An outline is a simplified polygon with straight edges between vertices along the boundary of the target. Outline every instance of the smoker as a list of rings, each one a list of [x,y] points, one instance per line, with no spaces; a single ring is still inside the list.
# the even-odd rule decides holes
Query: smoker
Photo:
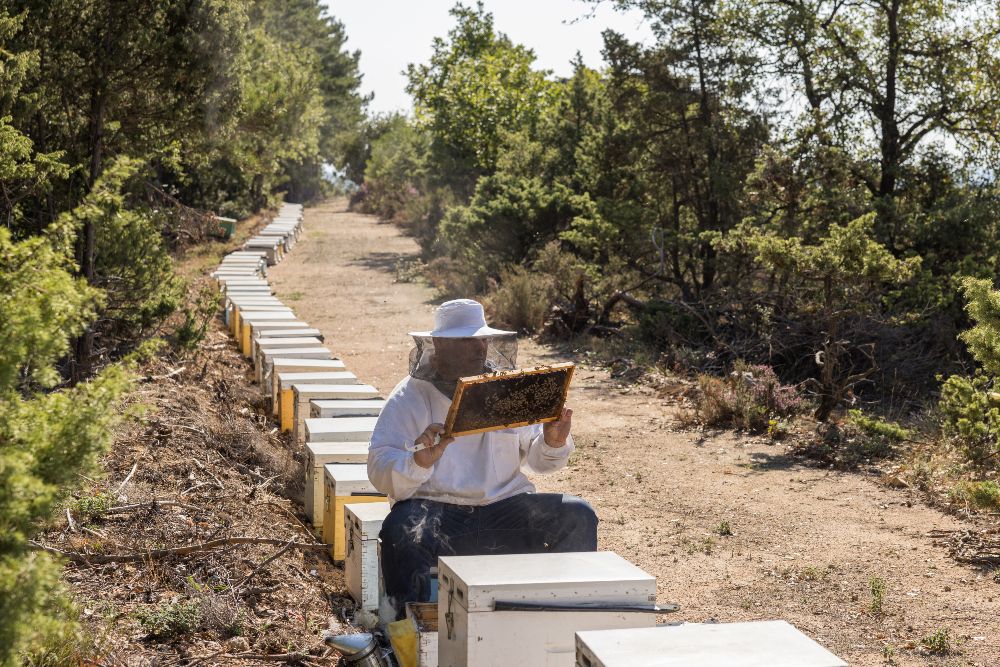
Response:
[[[438,654],[440,667],[485,667],[493,665],[545,665],[551,667],[572,667],[575,663],[575,632],[585,630],[653,627],[657,612],[667,611],[656,607],[655,578],[612,552],[589,552],[585,553],[549,553],[514,555],[445,557],[439,558],[438,627]]]
[[[651,628],[578,632],[576,636],[576,667],[632,667],[636,665],[651,665],[695,667],[715,667],[721,665],[731,667],[848,667],[846,663],[785,621],[761,621],[721,624],[703,624],[689,623]]]
[[[367,632],[347,635],[328,635],[324,638],[326,643],[338,650],[342,655],[337,667],[398,667],[390,649],[381,646],[375,635]]]

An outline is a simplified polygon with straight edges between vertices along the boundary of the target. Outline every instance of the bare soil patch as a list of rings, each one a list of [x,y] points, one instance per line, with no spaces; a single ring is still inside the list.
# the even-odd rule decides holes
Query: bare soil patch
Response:
[[[766,438],[680,430],[673,392],[620,382],[604,370],[530,341],[521,341],[521,366],[574,360],[580,363],[570,395],[577,449],[567,470],[536,480],[539,490],[579,494],[593,503],[601,519],[600,547],[618,552],[658,577],[659,602],[678,602],[682,609],[661,621],[787,619],[853,665],[1000,665],[1000,586],[988,569],[958,563],[949,555],[948,536],[979,527],[923,504],[916,491],[882,485],[874,474],[835,471],[792,456]],[[395,281],[400,268],[413,265],[417,246],[390,224],[346,211],[343,201],[334,201],[306,211],[306,234],[291,258],[271,271],[277,293],[304,319],[325,332],[327,345],[363,380],[387,392],[407,374],[408,331],[425,329],[433,322],[434,291],[419,283]],[[948,653],[931,653],[944,643],[923,640],[947,630]]]

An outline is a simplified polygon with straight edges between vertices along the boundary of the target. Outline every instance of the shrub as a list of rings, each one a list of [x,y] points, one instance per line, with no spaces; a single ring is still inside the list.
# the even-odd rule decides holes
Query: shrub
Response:
[[[984,467],[991,463],[995,465],[1000,454],[1000,393],[993,391],[995,381],[981,372],[972,377],[952,375],[942,384],[941,397],[938,405],[944,433],[954,441],[973,464]]]
[[[0,547],[0,664],[16,664],[20,655],[35,654],[75,635],[76,626],[68,615],[58,576],[59,567],[53,559],[32,549],[28,539],[53,512],[65,492],[77,485],[80,473],[90,470],[123,416],[116,406],[130,382],[128,369],[111,365],[91,380],[63,390],[48,391],[60,382],[55,364],[69,352],[71,337],[78,336],[92,319],[101,300],[98,292],[72,276],[72,240],[77,229],[65,216],[41,235],[15,243],[6,227],[0,229],[0,369]]]
[[[871,576],[869,583],[869,590],[872,598],[870,606],[871,612],[876,615],[882,615],[884,604],[884,598],[886,590],[886,583],[884,579],[876,576]]]
[[[512,266],[502,271],[499,283],[486,298],[486,305],[496,322],[513,330],[533,333],[541,330],[551,306],[553,296],[551,286],[545,276],[531,272],[522,266]]]
[[[174,638],[195,631],[201,623],[201,608],[199,604],[193,603],[166,603],[149,609],[141,609],[136,612],[136,617],[142,627],[151,638],[159,640]]]
[[[926,636],[921,640],[921,644],[929,653],[936,654],[945,654],[951,652],[951,644],[950,633],[947,628],[942,628]]]
[[[952,500],[969,503],[979,508],[986,509],[1000,509],[1000,487],[995,481],[979,481],[975,482],[963,481],[955,485],[950,492]]]
[[[699,377],[699,395],[696,406],[696,415],[703,424],[710,426],[733,427],[755,433],[766,432],[773,428],[772,420],[791,417],[802,410],[804,402],[796,387],[782,384],[770,367],[762,365],[750,365],[737,361],[732,372],[724,379],[703,375]]]

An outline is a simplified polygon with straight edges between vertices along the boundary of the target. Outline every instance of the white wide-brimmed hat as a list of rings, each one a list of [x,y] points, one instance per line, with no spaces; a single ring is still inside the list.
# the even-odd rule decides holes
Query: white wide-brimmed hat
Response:
[[[410,332],[410,336],[423,337],[455,338],[484,337],[499,335],[515,335],[516,332],[497,329],[487,326],[485,319],[483,306],[479,302],[469,299],[458,299],[445,302],[435,311],[435,327],[433,331]]]

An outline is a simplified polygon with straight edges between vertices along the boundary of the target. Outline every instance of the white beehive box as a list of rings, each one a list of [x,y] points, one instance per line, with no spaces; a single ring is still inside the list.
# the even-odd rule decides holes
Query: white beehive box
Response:
[[[283,432],[293,430],[294,410],[294,392],[291,385],[298,384],[359,384],[358,379],[354,374],[344,370],[317,371],[307,372],[275,372],[272,367],[273,384],[276,384],[278,399],[275,403],[273,413],[280,417]]]
[[[348,591],[363,610],[375,612],[379,609],[379,557],[377,545],[382,523],[390,510],[389,502],[347,503],[344,508],[346,537],[345,576]]]
[[[437,603],[418,603],[408,602],[405,606],[407,617],[413,622],[416,632],[417,667],[438,667],[438,634]]]
[[[345,504],[377,502],[386,502],[386,496],[378,492],[367,477],[367,464],[329,464],[324,467],[324,503],[322,535],[324,542],[331,545],[330,555],[336,561],[344,561],[346,550],[344,511]]]
[[[328,442],[369,440],[378,417],[340,417],[338,418],[311,418],[305,420],[305,442]]]
[[[655,603],[655,578],[612,552],[588,552],[511,555],[444,557],[439,559],[438,627],[440,667],[484,667],[492,665],[538,665],[572,667],[575,663],[575,632],[587,630],[653,627],[656,616],[651,613],[610,610],[493,611],[496,602],[560,605],[617,606],[651,608]]]
[[[305,470],[306,476],[304,494],[304,510],[315,528],[321,528],[323,521],[324,466],[328,464],[366,463],[369,446],[368,441],[347,441],[345,442],[313,442],[305,444],[306,458]]]
[[[386,402],[382,399],[354,400],[339,400],[315,399],[310,402],[310,418],[358,417],[371,416],[378,417]]]
[[[337,372],[346,370],[343,361],[336,359],[292,359],[281,357],[276,357],[271,360],[271,370],[266,385],[266,393],[271,396],[272,401],[280,401],[280,387],[277,374],[287,372],[291,373],[298,372]]]
[[[332,359],[333,355],[327,348],[320,346],[285,348],[274,350],[262,351],[258,358],[262,361],[259,365],[259,376],[255,379],[264,386],[271,381],[271,363],[274,358],[300,358],[323,359]]]
[[[371,385],[355,384],[301,384],[293,383],[291,387],[293,394],[293,418],[292,429],[295,442],[303,442],[307,439],[305,431],[305,422],[308,417],[310,401],[318,399],[344,399],[359,400],[379,398],[378,390]],[[321,437],[312,439],[326,439]]]
[[[312,336],[304,336],[277,338],[261,337],[255,338],[251,335],[250,355],[253,359],[256,366],[261,365],[263,352],[272,352],[276,350],[312,347],[321,347],[323,342],[320,338]]]
[[[686,624],[637,629],[593,631],[579,632],[576,639],[577,667],[632,667],[637,665],[659,667],[848,667],[846,663],[785,621],[754,622],[715,624]]]

